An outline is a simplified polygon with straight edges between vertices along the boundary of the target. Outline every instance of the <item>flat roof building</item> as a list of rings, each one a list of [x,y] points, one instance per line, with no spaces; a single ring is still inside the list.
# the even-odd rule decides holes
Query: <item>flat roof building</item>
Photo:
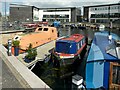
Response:
[[[83,16],[84,20],[85,20],[92,23],[109,23],[111,21],[117,23],[119,22],[120,24],[120,3],[115,3],[117,4],[108,4],[102,5],[88,6],[84,6]]]
[[[55,19],[62,22],[78,22],[80,19],[81,13],[81,9],[80,8],[72,7],[66,7],[62,8],[40,8],[41,11],[43,11],[43,15],[40,16],[43,16],[43,19],[49,21],[49,22],[53,22]]]
[[[25,5],[22,5],[10,4],[10,21],[12,22],[16,21],[25,22],[27,21],[31,22],[35,19],[38,17],[35,17],[36,12],[39,10],[37,7]]]
[[[33,22],[31,21],[44,21],[53,22],[55,19],[63,23],[66,22],[78,22],[82,19],[80,19],[81,15],[81,9],[80,7],[76,8],[78,7],[70,7],[54,8],[38,8],[34,6],[23,5],[11,4],[10,5],[10,21],[19,21],[24,22],[29,21]]]

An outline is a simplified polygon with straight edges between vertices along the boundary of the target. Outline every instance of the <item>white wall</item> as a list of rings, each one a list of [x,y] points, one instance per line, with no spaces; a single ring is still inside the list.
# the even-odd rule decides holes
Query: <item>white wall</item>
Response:
[[[33,10],[33,21],[39,21],[39,10],[35,8]]]
[[[43,15],[43,10],[39,10],[39,21],[42,21]]]

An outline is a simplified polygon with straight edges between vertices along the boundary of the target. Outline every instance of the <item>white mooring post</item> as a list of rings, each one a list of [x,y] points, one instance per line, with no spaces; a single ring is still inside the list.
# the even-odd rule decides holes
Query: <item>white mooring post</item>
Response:
[[[85,87],[83,85],[83,77],[82,77],[78,75],[74,75],[73,77],[72,75],[72,90],[85,90]]]
[[[8,39],[8,56],[11,56],[12,54],[11,50],[12,46],[12,40],[10,39]]]

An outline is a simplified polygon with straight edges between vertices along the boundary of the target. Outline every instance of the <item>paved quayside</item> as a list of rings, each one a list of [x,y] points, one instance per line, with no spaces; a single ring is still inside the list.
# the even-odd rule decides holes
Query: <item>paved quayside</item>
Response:
[[[45,83],[37,76],[32,72],[22,63],[14,56],[12,55],[13,56],[8,56],[7,54],[7,50],[1,43],[0,45],[0,56],[3,60],[5,63],[6,64],[7,64],[9,68],[13,73],[22,86],[26,88],[44,88],[44,89],[46,88],[49,89],[47,88],[52,89]]]
[[[44,61],[46,57],[49,57],[50,55],[50,54],[49,50],[53,49],[55,46],[55,40],[54,40],[50,42],[45,44],[38,47],[37,48],[37,55],[36,59],[29,63],[26,63],[24,60],[24,58],[26,54],[27,53],[19,54],[20,55],[16,57],[26,66],[29,67],[38,62],[39,61]]]

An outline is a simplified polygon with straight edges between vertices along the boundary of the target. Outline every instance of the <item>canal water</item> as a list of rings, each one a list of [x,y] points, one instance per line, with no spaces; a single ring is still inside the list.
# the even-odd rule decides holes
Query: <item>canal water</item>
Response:
[[[55,68],[53,66],[51,62],[51,61],[47,63],[39,62],[37,62],[35,67],[32,70],[32,72],[36,74],[39,77],[54,90],[72,90],[72,76],[76,74],[77,74],[83,77],[84,81],[85,79],[85,71],[86,63],[88,52],[90,45],[87,45],[87,51],[84,55],[84,57],[80,60],[78,60],[77,64],[74,65],[69,68],[70,71],[73,70],[73,73],[66,75],[68,76],[64,76],[60,77],[59,75],[60,75],[59,71]],[[90,28],[82,30],[80,29],[75,28],[71,29],[70,27],[65,27],[67,28],[59,28],[59,32],[60,36],[69,36],[73,34],[81,34],[85,35],[88,39],[88,41],[92,40],[94,36],[94,33],[100,31],[95,29],[90,29]],[[115,33],[120,36],[120,31],[115,29],[113,29],[109,31],[111,31],[111,32]],[[107,32],[109,29],[106,29]]]

